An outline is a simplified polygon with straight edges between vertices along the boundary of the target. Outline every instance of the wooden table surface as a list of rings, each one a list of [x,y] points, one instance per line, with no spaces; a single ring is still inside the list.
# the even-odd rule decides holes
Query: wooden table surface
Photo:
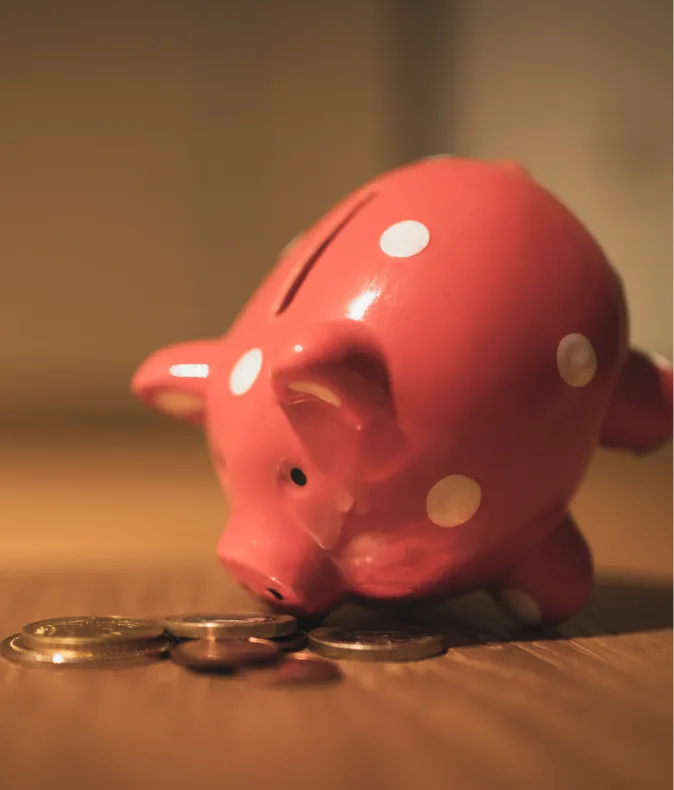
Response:
[[[333,687],[258,689],[239,680],[194,676],[169,663],[126,669],[37,671],[0,662],[0,786],[3,790],[175,788],[209,787],[254,790],[276,786],[312,790],[478,790],[512,788],[519,790],[658,790],[672,787],[672,464],[670,447],[649,458],[599,454],[573,509],[593,547],[599,571],[595,594],[584,613],[550,634],[523,633],[480,593],[440,606],[397,612],[346,606],[333,614],[329,622],[428,623],[444,632],[450,649],[443,657],[410,664],[342,662],[346,680]],[[165,436],[24,437],[4,442],[0,454],[0,631],[5,637],[32,619],[78,613],[114,613],[154,617],[182,610],[251,608],[251,601],[215,564],[214,547],[227,511],[198,436],[179,433]]]

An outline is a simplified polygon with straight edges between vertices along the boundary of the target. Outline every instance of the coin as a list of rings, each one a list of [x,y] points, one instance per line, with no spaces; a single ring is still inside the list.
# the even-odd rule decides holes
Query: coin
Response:
[[[297,633],[286,636],[273,638],[271,641],[278,645],[283,652],[291,652],[304,649],[307,644],[307,637],[306,633],[302,631],[298,631]]]
[[[244,665],[274,660],[280,653],[280,648],[271,641],[257,638],[187,640],[173,646],[170,651],[171,658],[177,663],[187,668],[200,671],[209,670],[230,670]]]
[[[437,655],[443,651],[442,639],[439,634],[429,630],[413,627],[382,629],[370,629],[327,627],[319,627],[309,633],[309,648],[321,655],[334,658],[347,658],[359,660],[403,661],[424,659]]]
[[[342,672],[338,665],[333,662],[312,655],[302,654],[297,654],[289,656],[285,656],[279,661],[268,667],[246,667],[241,675],[245,680],[269,686],[296,685],[336,681],[342,677]]]
[[[23,641],[26,646],[36,649],[51,648],[75,649],[79,647],[95,645],[134,644],[159,640],[164,634],[164,629],[161,623],[118,616],[73,616],[37,621],[24,626],[22,630]]]
[[[165,657],[168,649],[168,642],[157,640],[153,645],[137,648],[129,646],[128,650],[117,650],[110,652],[103,650],[69,650],[50,649],[36,650],[27,645],[23,634],[14,634],[3,641],[0,645],[0,655],[8,661],[30,667],[50,668],[118,666],[151,662]]]
[[[271,638],[289,635],[297,631],[297,621],[292,615],[282,614],[250,613],[204,613],[170,615],[163,622],[165,629],[174,636],[185,638],[219,638],[246,637]]]

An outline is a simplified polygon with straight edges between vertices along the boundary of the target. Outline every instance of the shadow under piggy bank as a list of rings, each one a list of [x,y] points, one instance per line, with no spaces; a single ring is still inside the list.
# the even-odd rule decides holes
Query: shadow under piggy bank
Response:
[[[592,597],[583,611],[572,619],[555,627],[526,628],[517,623],[486,593],[478,592],[448,601],[430,603],[422,602],[411,604],[349,603],[332,612],[323,622],[328,625],[371,628],[391,627],[395,625],[412,625],[429,628],[443,634],[447,648],[473,645],[531,641],[562,641],[585,637],[640,633],[671,628],[673,619],[673,591],[671,579],[647,579],[606,574],[597,576]],[[314,622],[306,622],[303,627],[312,627]]]

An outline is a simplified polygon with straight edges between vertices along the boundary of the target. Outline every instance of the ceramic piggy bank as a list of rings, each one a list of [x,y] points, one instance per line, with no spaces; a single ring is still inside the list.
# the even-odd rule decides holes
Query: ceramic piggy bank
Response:
[[[645,452],[670,438],[672,425],[672,371],[667,365],[629,348],[627,310],[620,280],[587,230],[560,202],[515,164],[434,157],[388,172],[349,195],[288,247],[225,336],[173,345],[153,353],[137,370],[131,387],[140,399],[171,416],[203,425],[219,478],[231,502],[231,516],[217,548],[220,560],[239,583],[276,606],[300,613],[326,613],[347,596],[394,600],[445,596],[484,587],[526,623],[561,621],[580,610],[592,586],[592,557],[568,509],[598,444]]]

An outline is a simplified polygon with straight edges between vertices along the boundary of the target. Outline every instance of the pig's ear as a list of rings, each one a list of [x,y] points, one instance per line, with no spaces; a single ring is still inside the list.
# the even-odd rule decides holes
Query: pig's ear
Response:
[[[155,352],[145,359],[135,372],[131,384],[132,392],[142,401],[150,406],[175,418],[199,424],[203,422],[205,395],[215,340],[199,340],[169,346]]]
[[[323,415],[330,415],[343,424],[360,431],[386,414],[391,414],[393,408],[389,375],[384,355],[362,331],[355,327],[313,327],[284,354],[277,357],[271,371],[271,381],[278,401],[289,413],[300,414],[304,408],[314,413],[319,405]]]

